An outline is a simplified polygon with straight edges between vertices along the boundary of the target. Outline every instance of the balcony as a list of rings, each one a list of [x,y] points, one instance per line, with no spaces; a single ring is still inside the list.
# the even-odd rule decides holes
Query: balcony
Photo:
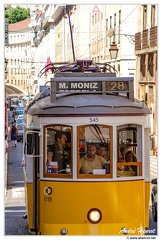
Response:
[[[136,33],[135,36],[135,51],[144,50],[144,49],[157,47],[157,26],[153,27],[149,29],[147,29],[141,32]]]
[[[43,28],[44,30],[48,28],[50,24],[54,22],[54,19],[53,19],[49,16],[47,17],[46,18],[43,22],[42,26],[42,30]]]
[[[59,17],[64,9],[66,8],[66,5],[55,5],[54,12],[52,16],[53,19],[55,19]]]

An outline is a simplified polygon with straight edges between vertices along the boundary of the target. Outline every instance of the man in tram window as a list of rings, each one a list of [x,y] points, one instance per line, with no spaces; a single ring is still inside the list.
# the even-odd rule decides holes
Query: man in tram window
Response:
[[[107,167],[108,162],[102,157],[97,155],[96,153],[97,149],[96,150],[96,145],[92,143],[91,143],[89,144],[88,144],[87,148],[87,152],[79,161],[79,167],[80,173],[87,174],[93,174],[93,169],[102,169],[105,165],[105,163]]]
[[[61,170],[65,170],[67,163],[69,163],[69,155],[65,148],[67,142],[67,138],[66,133],[61,131],[57,131],[55,135],[55,144],[49,147],[51,148],[48,149],[47,158],[47,165],[50,165],[51,162],[53,162],[57,164],[58,166],[58,173]]]

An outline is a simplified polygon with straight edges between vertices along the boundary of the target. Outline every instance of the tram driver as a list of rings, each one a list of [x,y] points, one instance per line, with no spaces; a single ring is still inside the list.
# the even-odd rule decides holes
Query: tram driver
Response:
[[[65,151],[65,148],[67,141],[66,133],[65,133],[61,131],[57,131],[55,135],[55,144],[51,146],[50,147],[47,154],[47,165],[49,165],[51,161],[52,162],[56,162],[58,165],[58,173],[60,170],[64,170],[66,168],[66,164],[69,163],[69,155],[67,151]]]
[[[91,143],[89,144],[88,144],[87,148],[87,152],[79,161],[79,167],[80,173],[87,174],[91,174],[93,173],[93,169],[102,169],[105,165],[105,164],[107,165],[108,163],[103,157],[96,155],[96,150],[97,152],[96,145],[92,143]]]

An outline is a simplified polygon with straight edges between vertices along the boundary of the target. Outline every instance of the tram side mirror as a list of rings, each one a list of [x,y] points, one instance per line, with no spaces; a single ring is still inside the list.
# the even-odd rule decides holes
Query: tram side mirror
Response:
[[[30,134],[32,133],[28,134],[27,133],[26,144],[27,155],[29,155],[33,154],[34,148],[34,134]]]

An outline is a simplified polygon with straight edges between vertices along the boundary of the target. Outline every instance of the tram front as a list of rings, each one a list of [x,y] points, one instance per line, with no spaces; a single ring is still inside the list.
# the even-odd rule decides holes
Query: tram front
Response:
[[[24,118],[25,132],[25,147],[24,151],[25,165],[24,170],[28,223],[30,231],[43,235],[121,235],[125,234],[134,235],[143,234],[145,229],[149,224],[150,175],[149,136],[150,123],[149,118],[150,112],[144,102],[134,99],[133,78],[120,78],[101,73],[56,73],[49,88],[37,95],[33,101],[26,110]]]

